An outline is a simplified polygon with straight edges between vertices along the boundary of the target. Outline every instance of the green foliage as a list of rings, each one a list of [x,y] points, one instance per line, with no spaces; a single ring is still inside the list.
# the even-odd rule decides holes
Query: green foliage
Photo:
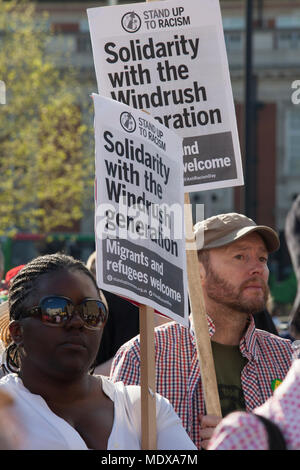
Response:
[[[276,281],[274,274],[270,274],[269,283],[270,288],[274,302],[278,304],[292,304],[296,296],[297,292],[297,279],[293,270],[284,280],[280,281]]]
[[[48,232],[64,227],[72,227],[83,215],[83,208],[87,198],[90,200],[93,186],[93,157],[90,150],[86,150],[84,143],[90,137],[91,129],[82,122],[82,113],[77,101],[78,83],[73,69],[65,64],[67,58],[63,57],[64,68],[58,66],[59,61],[58,52],[53,59],[48,51],[51,34],[46,26],[47,18],[37,21],[33,6],[23,1],[0,1],[0,80],[4,81],[6,86],[6,105],[0,105],[0,235],[13,235],[16,231]]]

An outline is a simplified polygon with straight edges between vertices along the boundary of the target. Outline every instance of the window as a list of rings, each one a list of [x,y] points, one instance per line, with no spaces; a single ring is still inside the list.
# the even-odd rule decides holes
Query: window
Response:
[[[226,47],[228,51],[242,51],[243,47],[243,43],[242,32],[231,32],[225,31],[225,39]]]
[[[295,108],[288,109],[286,113],[285,128],[285,174],[290,175],[300,174],[300,107],[295,106]]]
[[[277,34],[277,45],[278,49],[295,49],[300,48],[300,31],[279,31]]]

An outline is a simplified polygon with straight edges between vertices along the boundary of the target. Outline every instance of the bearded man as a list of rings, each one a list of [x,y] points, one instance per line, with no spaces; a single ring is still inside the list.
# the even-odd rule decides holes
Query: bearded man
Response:
[[[275,386],[281,383],[291,366],[292,350],[290,341],[256,328],[253,315],[265,309],[268,293],[268,255],[279,248],[279,240],[275,231],[269,227],[256,224],[253,220],[241,214],[229,213],[212,217],[197,223],[194,228],[198,251],[200,275],[210,334],[222,412],[222,417],[235,410],[243,410],[250,411],[262,404],[273,394]],[[209,440],[220,418],[206,414],[200,366],[198,361],[193,326],[191,317],[189,329],[175,322],[168,323],[155,329],[156,375],[157,392],[169,399],[191,438],[198,448],[207,448]],[[138,384],[140,379],[139,337],[138,336],[121,347],[113,361],[110,378],[115,381],[121,380],[127,384]]]

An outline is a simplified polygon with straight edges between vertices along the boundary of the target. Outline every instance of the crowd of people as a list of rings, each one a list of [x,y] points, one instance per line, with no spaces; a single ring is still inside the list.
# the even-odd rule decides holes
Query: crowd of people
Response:
[[[71,450],[95,449],[126,450],[141,449],[140,345],[138,308],[120,297],[100,290],[97,285],[94,253],[86,263],[61,253],[42,255],[12,270],[5,283],[6,297],[0,300],[0,337],[3,343],[2,374],[0,381],[0,449],[36,449]],[[192,314],[187,327],[169,319],[158,320],[155,330],[156,402],[157,450],[286,449],[300,449],[299,405],[300,401],[300,359],[296,358],[292,341],[278,334],[267,309],[269,295],[268,280],[268,256],[279,248],[279,237],[272,228],[257,224],[243,214],[229,213],[215,216],[196,223],[194,230],[198,254],[198,263],[218,388],[222,416],[209,415],[206,410],[203,381],[197,350]],[[288,245],[293,254],[293,266],[298,276],[300,262],[299,251],[300,243],[292,235],[300,226],[298,197],[287,220]],[[298,326],[299,293],[292,312],[291,326]]]

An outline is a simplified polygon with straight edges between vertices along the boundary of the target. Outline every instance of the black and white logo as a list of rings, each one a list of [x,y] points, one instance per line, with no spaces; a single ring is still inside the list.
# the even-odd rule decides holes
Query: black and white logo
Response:
[[[139,16],[134,12],[133,11],[125,14],[122,18],[121,23],[124,30],[130,33],[134,33],[138,31],[140,29],[141,25],[141,20]]]
[[[120,123],[124,130],[131,133],[135,131],[136,127],[136,122],[134,118],[130,112],[122,112],[120,116]]]

